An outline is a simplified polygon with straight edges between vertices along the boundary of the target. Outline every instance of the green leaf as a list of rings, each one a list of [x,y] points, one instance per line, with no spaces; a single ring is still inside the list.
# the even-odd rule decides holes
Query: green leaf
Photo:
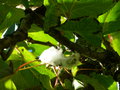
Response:
[[[50,79],[55,77],[55,75],[52,71],[48,69],[44,66],[39,66],[37,67],[33,67],[33,70],[31,67],[32,71],[32,72],[36,71],[40,74],[48,75],[50,78]],[[20,47],[19,49],[21,53],[21,54],[23,57],[25,62],[29,62],[30,61],[35,60],[36,57],[30,52],[26,49],[24,47]],[[40,64],[40,62],[33,62],[35,63],[31,63],[28,65],[33,66]]]
[[[34,24],[32,24],[30,30],[29,28],[29,32],[37,32],[42,31],[42,29],[36,25]]]
[[[118,88],[117,85],[119,83],[115,82],[107,89],[110,90],[119,90],[119,86]]]
[[[47,34],[46,34],[42,31],[38,31],[40,32],[29,32],[29,36],[33,38],[32,39],[39,41],[46,42],[50,42],[55,45],[57,45],[57,41],[53,38]],[[33,50],[33,54],[36,56],[39,56],[45,49],[50,48],[48,46],[37,44],[30,44],[27,46]]]
[[[68,21],[56,29],[63,31],[64,33],[64,31],[75,32],[82,36],[83,37],[91,44],[95,46],[100,46],[101,44],[101,27],[99,23],[97,22],[98,21],[92,18],[83,18],[79,21]]]
[[[107,75],[94,74],[92,74],[92,77],[97,80],[98,80],[100,84],[104,86],[105,88],[109,88],[113,83],[114,81],[112,77]]]
[[[10,7],[6,5],[2,5],[0,2],[0,24],[3,22],[6,17],[6,16],[10,9]]]
[[[22,2],[25,7],[25,8],[29,8],[29,1],[27,0],[22,0]]]
[[[7,77],[12,74],[12,69],[10,68],[6,62],[4,62],[0,57],[0,77],[1,79]]]
[[[111,35],[113,39],[111,44],[115,51],[120,55],[120,33],[118,32],[114,32],[116,33],[112,33]]]
[[[120,2],[116,3],[115,5],[111,10],[104,14],[100,16],[99,16],[98,20],[102,23],[103,27],[103,31],[105,35],[106,34],[118,31],[120,30],[120,10],[119,5],[120,7]]]
[[[36,87],[43,88],[42,86],[45,86],[43,87],[49,90],[52,90],[52,86],[50,80],[51,79],[56,76],[54,74],[51,70],[48,69],[44,66],[38,66],[40,67],[36,67],[29,69],[25,70],[16,72],[13,76],[12,79],[16,87],[20,89],[26,89],[30,88],[28,89],[32,88],[36,89]],[[21,52],[21,56],[23,56],[23,59],[22,59],[18,61],[19,60],[14,60],[12,61],[14,66],[15,71],[17,68],[18,67],[23,64],[23,60],[26,62],[31,61],[31,59],[34,59],[34,56],[28,51],[23,47],[19,47],[21,48],[18,48],[19,52]],[[32,66],[40,64],[41,63],[35,62],[37,63],[32,63],[27,66]],[[20,83],[18,82],[22,82],[22,84]],[[19,81],[18,79],[19,77]]]
[[[34,74],[29,70],[23,70],[25,71],[20,71],[15,74],[12,78],[12,79],[14,83],[17,88],[18,89],[22,89],[33,88],[37,86],[41,87],[41,86],[40,82]],[[21,82],[21,83],[20,84],[20,82]]]
[[[18,23],[20,19],[21,18],[25,15],[24,14],[23,10],[14,8],[11,8],[6,17],[4,21],[2,22],[0,26],[0,30],[3,29],[5,29],[13,24]]]
[[[57,4],[55,4],[48,6],[47,9],[45,16],[44,30],[47,31],[49,30],[49,28],[57,25],[60,24],[60,11],[59,7],[61,7]]]
[[[43,1],[45,0],[30,0],[29,3],[31,5],[38,6],[42,6],[43,5]]]
[[[2,37],[5,37],[12,34],[15,30],[16,32],[16,28],[17,26],[18,25],[14,24],[12,25],[7,29],[6,29],[2,35]]]
[[[17,90],[16,87],[14,83],[11,79],[7,78],[6,79],[0,80],[0,89],[3,90]]]
[[[65,17],[70,18],[77,18],[83,16],[92,16],[92,17],[100,15],[102,13],[104,13],[111,8],[114,4],[113,5],[113,0],[57,0],[59,4],[60,2],[61,6],[61,11]]]
[[[0,3],[3,4],[7,5],[11,7],[15,7],[17,5],[21,4],[21,1],[23,0],[0,0]]]
[[[85,75],[83,75],[82,74],[75,77],[78,81],[79,80],[83,82],[83,83],[87,83],[93,86],[95,90],[106,90],[106,88],[98,82],[99,81],[95,79]]]
[[[53,90],[53,88],[51,84],[50,78],[46,75],[39,75],[39,79],[44,87],[45,88],[48,90]]]
[[[30,52],[23,47],[19,47],[19,49],[22,55],[23,55],[23,59],[24,58],[26,62],[31,60],[35,60],[36,57]]]
[[[65,88],[69,90],[74,90],[72,83],[69,79],[65,79],[64,81],[65,85]]]

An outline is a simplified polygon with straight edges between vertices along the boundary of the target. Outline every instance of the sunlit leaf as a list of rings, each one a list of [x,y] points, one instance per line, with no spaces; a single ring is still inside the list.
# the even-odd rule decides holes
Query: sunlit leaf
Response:
[[[46,42],[50,42],[55,45],[57,44],[57,41],[47,34],[46,34],[42,31],[38,31],[40,32],[31,32],[30,31],[29,36],[33,38],[32,39],[39,41]],[[30,46],[28,47],[32,49],[30,50],[32,50],[34,55],[37,56],[39,56],[45,49],[50,48],[48,46],[37,44],[30,44],[27,46]]]
[[[32,61],[37,59],[35,59],[36,57],[34,55],[23,47],[20,47],[19,49],[23,57],[25,62],[27,62]],[[39,67],[35,67],[31,70],[33,70],[32,72],[34,72],[34,70],[36,71],[41,74],[47,75],[51,78],[50,79],[54,77],[55,77],[55,75],[52,71],[48,69],[44,66],[37,66]],[[37,65],[41,63],[39,62],[35,62],[28,65],[32,66]]]
[[[111,35],[113,38],[113,39],[111,43],[111,44],[115,51],[117,51],[117,52],[120,56],[120,32],[114,32],[116,33],[112,33]]]
[[[120,30],[120,10],[119,5],[120,7],[120,2],[116,3],[114,7],[106,13],[100,16],[99,16],[98,20],[102,23],[103,27],[103,31],[105,35],[106,34],[118,31]]]
[[[110,90],[119,90],[118,84],[119,83],[115,82],[107,89]]]

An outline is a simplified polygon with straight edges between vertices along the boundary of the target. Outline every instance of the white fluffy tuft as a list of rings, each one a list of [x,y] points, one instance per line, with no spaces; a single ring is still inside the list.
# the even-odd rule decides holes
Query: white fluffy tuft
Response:
[[[70,68],[75,65],[78,64],[80,56],[81,55],[77,53],[71,54],[73,55],[66,57],[65,55],[64,57],[63,50],[62,49],[58,49],[54,47],[51,47],[46,50],[44,51],[43,52],[40,56],[39,58],[42,62],[43,63],[44,63],[56,66],[60,66]]]

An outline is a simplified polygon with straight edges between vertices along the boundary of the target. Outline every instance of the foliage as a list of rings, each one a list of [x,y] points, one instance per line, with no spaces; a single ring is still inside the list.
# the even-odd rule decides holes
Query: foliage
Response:
[[[117,90],[118,88],[117,84],[120,82],[119,74],[120,74],[119,68],[120,64],[120,48],[119,44],[120,40],[120,31],[119,33],[120,25],[120,4],[119,0],[0,0],[0,37],[1,35],[0,44],[0,89],[3,90],[48,90],[79,90],[77,89],[84,90]],[[37,59],[43,51],[47,49],[52,46],[62,48],[66,57],[72,56],[76,52],[80,54],[79,62],[76,66],[69,69],[67,68],[59,68],[59,69],[55,66],[53,70],[53,66],[40,65],[41,63]]]

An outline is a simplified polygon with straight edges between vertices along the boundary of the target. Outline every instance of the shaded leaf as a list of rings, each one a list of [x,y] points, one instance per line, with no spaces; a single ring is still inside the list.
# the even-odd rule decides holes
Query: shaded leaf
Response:
[[[65,88],[69,90],[73,90],[74,89],[71,81],[67,79],[64,80],[65,86]]]
[[[113,0],[57,0],[59,4],[60,2],[61,6],[61,11],[65,17],[70,18],[77,18],[83,16],[90,16],[94,17],[92,16],[97,16],[101,14],[102,13],[104,13],[111,8],[114,4],[113,5]]]
[[[19,89],[25,89],[32,88],[37,86],[41,86],[40,82],[39,81],[36,77],[37,76],[33,76],[35,75],[29,70],[23,70],[25,71],[20,71],[15,74],[12,78],[12,79],[14,83],[18,90]],[[20,82],[21,82],[21,83],[20,84]]]
[[[107,75],[94,74],[92,74],[92,77],[99,81],[100,84],[102,85],[106,88],[108,88],[112,85],[114,81],[112,77]]]
[[[83,37],[91,44],[96,46],[100,46],[101,44],[101,27],[99,23],[97,22],[98,21],[92,18],[83,18],[79,21],[68,21],[56,29],[63,31],[64,33],[64,31],[75,32],[82,36]]]
[[[48,90],[53,90],[53,88],[51,84],[50,78],[46,75],[41,75],[40,74],[39,79],[44,87],[45,88]]]
[[[22,0],[22,4],[26,7],[24,8],[29,8],[29,1],[27,0]]]
[[[25,15],[24,14],[23,10],[14,8],[11,8],[11,9],[8,13],[5,19],[1,24],[0,26],[0,30],[3,29],[5,29],[13,24],[18,23],[20,19],[21,18]]]
[[[5,62],[0,58],[0,78],[4,78],[7,77],[12,74],[12,69],[8,66],[9,65]]]
[[[79,75],[75,77],[76,79],[88,84],[92,85],[93,86],[95,90],[106,90],[106,88],[102,85],[95,79],[85,75],[80,74],[82,75]]]
[[[44,30],[47,31],[48,31],[50,27],[57,26],[59,23],[60,25],[60,11],[59,7],[61,7],[57,4],[54,4],[49,6],[48,5],[47,10],[45,16]]]
[[[6,29],[2,35],[2,39],[3,38],[7,36],[10,35],[14,32],[15,32],[18,26],[15,24],[11,25],[8,29]]]
[[[43,5],[43,1],[45,0],[30,0],[29,3],[31,5],[38,6],[42,6]]]
[[[11,7],[15,7],[17,5],[21,4],[21,1],[23,0],[0,0],[0,3],[3,4],[7,5]]]
[[[6,5],[2,5],[0,2],[0,24],[3,22],[6,17],[6,16],[10,9],[10,7]]]

